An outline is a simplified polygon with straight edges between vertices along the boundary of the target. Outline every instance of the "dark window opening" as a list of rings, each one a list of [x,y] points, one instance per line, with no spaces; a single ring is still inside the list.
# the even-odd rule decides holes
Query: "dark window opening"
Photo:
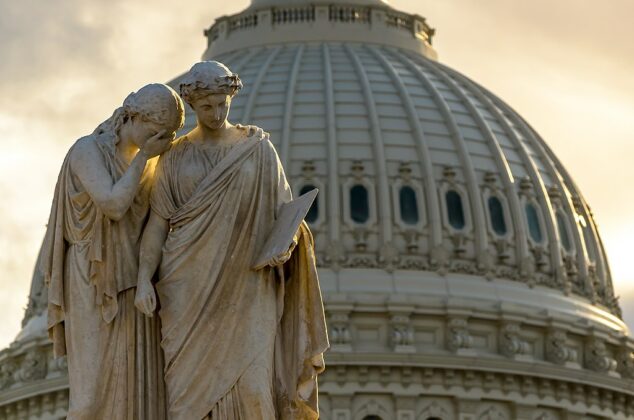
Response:
[[[572,242],[571,242],[567,223],[564,215],[559,211],[556,214],[556,218],[557,222],[560,239],[561,243],[565,250],[569,252],[572,251]]]
[[[399,190],[399,195],[400,213],[401,219],[405,224],[412,225],[416,225],[419,221],[419,216],[417,199],[415,190],[408,186],[404,186]]]
[[[367,188],[362,185],[354,185],[350,191],[350,217],[355,223],[364,224],[369,220],[369,196]]]
[[[502,236],[506,235],[507,231],[506,221],[504,215],[504,211],[503,206],[501,200],[497,197],[493,196],[488,198],[488,206],[490,218],[491,223],[493,230],[497,235]]]
[[[525,207],[525,209],[530,236],[534,242],[539,243],[543,242],[543,235],[540,221],[537,209],[534,205],[529,203]]]
[[[458,230],[462,230],[465,226],[465,218],[463,205],[462,198],[459,193],[453,190],[447,192],[445,197],[446,201],[448,216],[449,223],[454,229]]]
[[[311,224],[317,222],[319,215],[319,197],[317,196],[313,202],[305,218],[306,222]],[[300,192],[300,196],[309,192],[315,189],[316,187],[312,185],[306,185],[301,188]]]

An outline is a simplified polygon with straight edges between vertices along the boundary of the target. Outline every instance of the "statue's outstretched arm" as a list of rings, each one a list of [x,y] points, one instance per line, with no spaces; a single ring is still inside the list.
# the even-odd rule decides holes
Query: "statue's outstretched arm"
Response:
[[[156,307],[156,295],[152,282],[152,278],[160,263],[162,254],[162,249],[169,231],[169,222],[158,215],[152,210],[149,220],[142,237],[140,253],[139,270],[135,304],[138,310],[151,317]]]

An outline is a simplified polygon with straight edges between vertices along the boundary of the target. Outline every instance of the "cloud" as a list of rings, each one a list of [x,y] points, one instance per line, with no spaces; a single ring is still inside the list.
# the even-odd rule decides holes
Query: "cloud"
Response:
[[[0,264],[0,313],[4,322],[0,326],[0,349],[8,344],[18,331],[28,293],[33,266],[47,219],[57,172],[68,147],[78,138],[90,132],[120,104],[128,93],[148,83],[168,80],[188,69],[201,56],[205,46],[203,29],[210,26],[217,14],[230,12],[229,6],[213,6],[205,1],[189,2],[185,11],[168,0],[132,2],[121,0],[105,2],[87,2],[79,0],[49,1],[24,0],[19,2],[8,1],[0,2],[0,54],[3,58],[0,68],[0,142],[3,152],[0,156]]]
[[[74,0],[14,1],[0,1],[0,144],[0,250],[0,315],[4,321],[0,327],[0,349],[10,342],[17,332],[28,292],[32,268],[46,222],[56,176],[66,150],[79,137],[92,131],[130,92],[150,82],[167,81],[188,69],[202,54],[206,45],[202,32],[219,16],[236,12],[247,6],[249,1],[229,2],[193,0],[182,6],[168,0],[114,0],[103,2]],[[625,249],[634,249],[632,237],[618,234],[629,219],[634,197],[624,193],[634,180],[632,132],[634,77],[634,42],[634,27],[630,23],[634,5],[630,0],[612,0],[607,7],[588,0],[538,0],[532,1],[484,0],[394,0],[390,3],[396,8],[425,16],[438,31],[435,41],[441,60],[491,89],[520,111],[548,141],[578,182],[601,222],[604,239],[619,278],[616,282],[623,294],[631,287],[625,279],[634,279]],[[634,298],[623,299],[627,315]]]

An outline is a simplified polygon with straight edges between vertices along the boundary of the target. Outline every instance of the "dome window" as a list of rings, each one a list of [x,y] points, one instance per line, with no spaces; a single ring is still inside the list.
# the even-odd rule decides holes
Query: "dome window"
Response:
[[[418,224],[420,218],[419,213],[416,192],[412,187],[408,186],[402,186],[399,191],[399,199],[400,213],[401,219],[405,224],[410,225],[414,225]]]
[[[499,236],[505,236],[508,231],[507,227],[504,213],[504,209],[501,201],[498,197],[490,196],[487,201],[491,225],[494,232]]]
[[[534,204],[528,203],[525,208],[526,217],[530,236],[533,241],[537,243],[542,243],[544,238],[543,237],[542,229],[539,216],[538,211]]]
[[[305,218],[305,221],[310,224],[314,223],[318,220],[319,216],[319,200],[317,197],[313,202]],[[316,187],[312,185],[306,185],[301,188],[300,192],[300,196],[309,192],[315,189]]]
[[[556,217],[560,239],[562,245],[564,249],[568,252],[572,252],[572,244],[569,233],[568,224],[564,215],[561,211],[557,211]]]
[[[464,229],[466,223],[465,218],[464,210],[461,195],[457,192],[453,190],[449,190],[445,195],[445,199],[447,207],[447,212],[449,224],[456,230],[460,230]]]
[[[355,223],[364,224],[368,221],[370,216],[369,201],[369,196],[367,188],[362,185],[354,185],[350,190],[350,217]]]

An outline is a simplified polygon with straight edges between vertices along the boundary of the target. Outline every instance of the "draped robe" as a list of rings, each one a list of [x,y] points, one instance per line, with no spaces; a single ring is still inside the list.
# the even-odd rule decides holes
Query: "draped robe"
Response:
[[[155,160],[148,164],[131,207],[119,221],[113,221],[103,214],[83,186],[80,178],[72,171],[71,158],[76,149],[73,145],[65,158],[57,182],[50,216],[37,268],[48,286],[48,326],[56,357],[67,354],[70,392],[68,419],[75,420],[111,419],[115,420],[164,419],[165,415],[162,356],[159,351],[159,327],[156,319],[147,319],[134,308],[134,301],[141,233],[149,211],[149,193]],[[95,142],[113,183],[123,175],[128,166],[116,153],[113,130],[102,130],[79,140]]]
[[[193,143],[186,137],[179,138],[159,161],[151,201],[152,210],[169,222],[170,230],[164,245],[157,284],[162,330],[162,345],[165,355],[165,377],[168,399],[168,415],[171,420],[226,419],[317,419],[317,376],[323,369],[323,353],[328,347],[322,301],[316,272],[312,238],[306,224],[300,229],[298,244],[282,271],[267,267],[258,271],[250,269],[257,253],[266,240],[281,204],[291,199],[290,190],[276,152],[268,137],[247,137],[245,132],[243,138],[235,142],[213,146]]]

